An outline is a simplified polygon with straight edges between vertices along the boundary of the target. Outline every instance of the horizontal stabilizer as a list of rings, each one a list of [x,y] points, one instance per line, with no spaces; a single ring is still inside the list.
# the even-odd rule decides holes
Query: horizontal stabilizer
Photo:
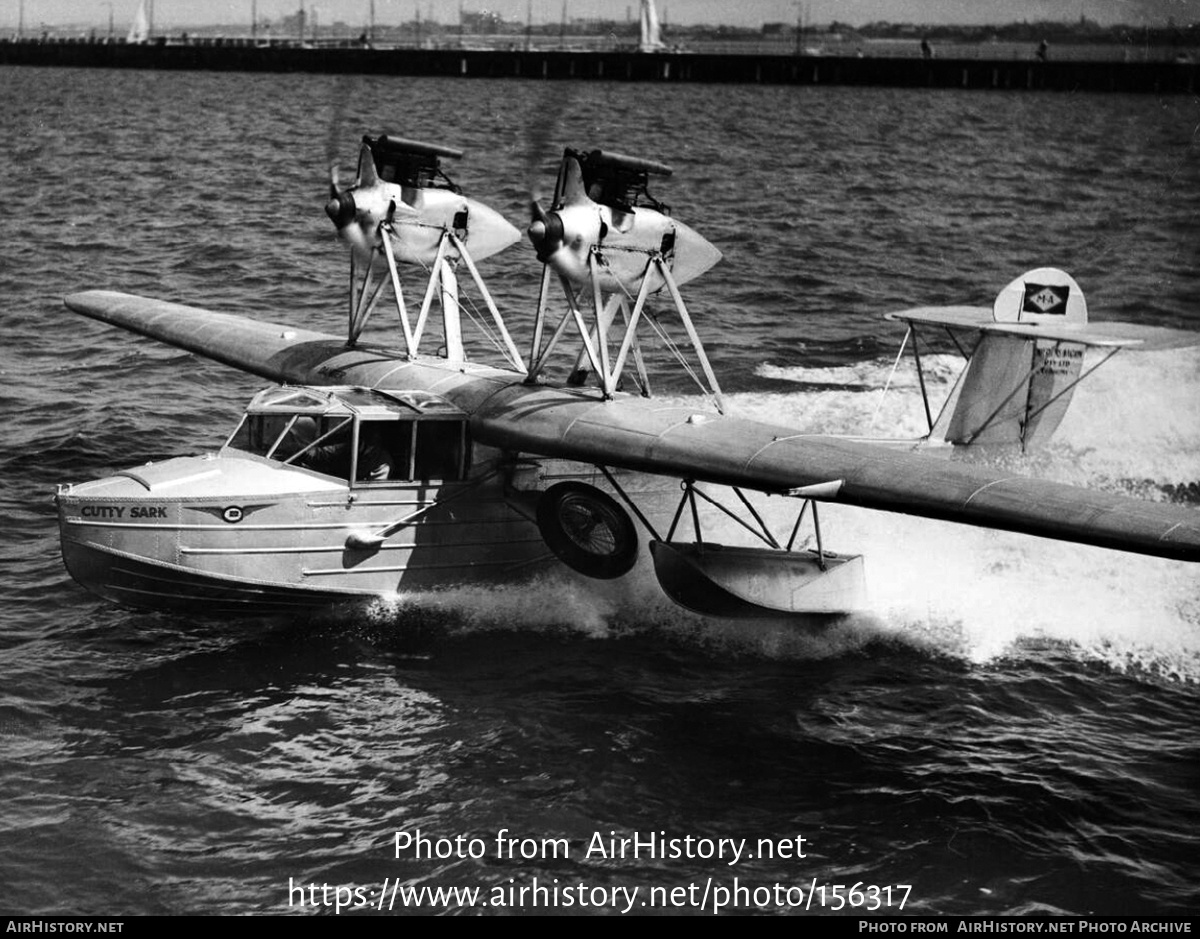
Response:
[[[940,326],[983,333],[1004,334],[1026,338],[1072,342],[1093,347],[1126,347],[1133,351],[1155,351],[1200,345],[1200,333],[1170,328],[1117,322],[1090,322],[1076,325],[1065,323],[1057,325],[995,322],[991,308],[946,305],[946,307],[924,307],[886,314],[887,319],[910,324]]]

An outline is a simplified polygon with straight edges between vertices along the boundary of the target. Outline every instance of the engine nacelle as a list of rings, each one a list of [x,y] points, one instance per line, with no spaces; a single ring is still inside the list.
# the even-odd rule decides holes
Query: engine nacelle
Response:
[[[428,265],[435,260],[443,232],[452,230],[476,260],[494,255],[520,239],[520,232],[497,212],[481,202],[464,197],[458,187],[440,170],[441,157],[460,158],[462,152],[451,148],[383,135],[374,140],[364,136],[355,184],[339,191],[335,174],[331,182],[331,194],[325,209],[341,236],[358,255],[366,257],[381,248],[380,227],[389,226],[394,254],[398,262]]]
[[[660,163],[599,150],[584,153],[568,149],[564,154],[553,208],[548,213],[535,201],[533,205],[533,220],[527,232],[539,259],[576,286],[589,282],[593,274],[592,257],[596,257],[595,273],[602,290],[637,292],[653,255],[661,256],[667,263],[676,282],[681,285],[701,275],[722,257],[713,245],[688,226],[670,217],[668,208],[647,193],[648,175],[670,175],[670,168]],[[660,275],[652,271],[650,289],[655,291],[664,285]]]

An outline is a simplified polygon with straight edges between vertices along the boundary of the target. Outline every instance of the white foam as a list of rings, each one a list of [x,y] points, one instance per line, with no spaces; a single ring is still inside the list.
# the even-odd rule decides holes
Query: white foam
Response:
[[[919,390],[919,379],[911,357],[905,356],[893,372],[894,360],[880,360],[833,367],[777,366],[771,363],[764,363],[755,368],[755,374],[760,377],[811,385],[852,386],[861,389],[881,389],[889,385],[893,388],[907,390]],[[956,355],[933,354],[921,356],[927,386],[949,385],[963,368],[966,360]]]
[[[1194,568],[1182,563],[958,525],[844,509],[863,518],[846,518],[837,530],[854,538],[865,548],[872,609],[898,636],[977,664],[1040,653],[1040,644],[1048,640],[1084,660],[1102,662],[1114,668],[1148,671],[1200,682],[1200,597]]]
[[[1080,383],[1060,427],[1045,451],[1030,455],[1030,469],[1080,484],[1106,482],[1112,477],[1154,480],[1164,484],[1191,483],[1200,479],[1200,350],[1191,348],[1153,352],[1122,351],[1101,366],[1102,352],[1089,349],[1084,369],[1100,366]],[[915,370],[910,359],[902,361],[885,395],[884,389],[892,362],[878,361],[828,368],[758,366],[755,374],[826,388],[803,393],[750,393],[731,396],[733,410],[749,418],[795,426],[805,432],[918,438],[928,430]],[[933,417],[937,415],[964,363],[953,355],[929,355],[922,358]]]

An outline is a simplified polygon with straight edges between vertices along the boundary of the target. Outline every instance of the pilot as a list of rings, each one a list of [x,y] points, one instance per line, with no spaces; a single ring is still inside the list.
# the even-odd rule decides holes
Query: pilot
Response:
[[[350,452],[348,426],[315,446],[310,445],[320,436],[318,421],[312,417],[302,416],[297,419],[288,434],[285,446],[291,447],[292,454],[304,451],[297,461],[300,465],[318,472],[340,477],[345,479],[349,477]]]
[[[350,434],[348,425],[315,446],[310,446],[319,436],[319,425],[313,417],[298,417],[289,434],[289,443],[294,445],[293,453],[309,448],[298,458],[298,464],[315,471],[346,479],[350,477]],[[391,472],[391,457],[383,443],[381,431],[368,422],[360,425],[357,471],[357,479],[361,481],[379,481],[388,479]]]
[[[369,422],[360,424],[359,437],[359,448],[357,466],[357,479],[361,481],[378,481],[387,480],[391,473],[391,457],[383,442],[382,430]]]

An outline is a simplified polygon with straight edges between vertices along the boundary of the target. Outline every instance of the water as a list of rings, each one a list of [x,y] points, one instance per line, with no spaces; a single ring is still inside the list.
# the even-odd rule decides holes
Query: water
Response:
[[[85,595],[62,570],[50,496],[55,484],[217,444],[258,381],[68,314],[60,296],[89,286],[120,289],[340,331],[345,263],[322,211],[329,157],[350,164],[359,134],[386,131],[466,148],[452,174],[466,190],[521,223],[532,179],[548,187],[560,146],[603,146],[669,161],[676,173],[657,193],[724,251],[725,261],[687,294],[735,411],[815,430],[919,434],[924,419],[910,365],[881,396],[900,335],[881,313],[924,303],[985,303],[1022,270],[1050,263],[1069,270],[1084,287],[1094,316],[1200,329],[1199,101],[1177,98],[805,88],[660,86],[0,69],[6,199],[0,273],[4,426],[0,718],[0,887],[10,912],[97,914],[299,912],[288,882],[358,888],[373,900],[383,885],[503,888],[548,884],[635,888],[705,886],[910,885],[906,913],[1187,913],[1198,909],[1200,597],[1195,570],[1181,564],[836,507],[825,522],[832,545],[866,552],[872,609],[823,632],[713,624],[674,608],[645,582],[628,594],[563,575],[505,591],[471,588],[403,599],[352,614],[238,622],[127,611]],[[1187,350],[1119,357],[1083,385],[1053,447],[1014,465],[1054,479],[1193,505],[1200,501],[1200,353]],[[667,838],[804,839],[805,859],[607,858],[584,852],[594,835],[665,832]],[[504,310],[529,309],[537,280],[531,251],[523,245],[482,266]],[[396,831],[482,839],[483,858],[396,858]],[[566,839],[571,857],[497,858],[499,830],[518,838]],[[931,351],[934,395],[950,388],[950,348]],[[785,910],[795,893],[736,903],[741,910]],[[683,380],[662,379],[665,394],[691,394]]]

